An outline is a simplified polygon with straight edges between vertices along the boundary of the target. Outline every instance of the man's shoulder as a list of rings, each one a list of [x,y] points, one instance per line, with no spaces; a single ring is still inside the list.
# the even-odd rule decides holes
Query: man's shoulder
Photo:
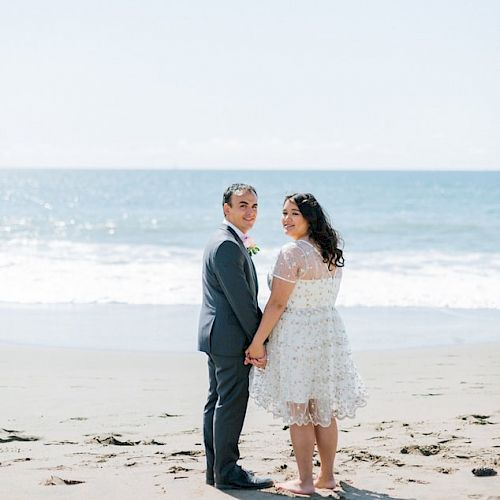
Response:
[[[222,247],[229,250],[234,249],[239,249],[240,247],[235,237],[226,227],[222,226],[213,233],[206,246],[206,251],[216,253]]]
[[[207,246],[210,247],[214,246],[218,246],[224,242],[224,241],[233,239],[232,234],[227,230],[227,226],[220,226],[217,230],[212,233],[208,241]]]

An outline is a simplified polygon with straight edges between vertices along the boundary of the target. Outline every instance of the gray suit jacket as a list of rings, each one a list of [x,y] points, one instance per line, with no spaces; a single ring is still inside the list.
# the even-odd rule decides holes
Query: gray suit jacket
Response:
[[[203,296],[199,321],[198,342],[198,350],[216,355],[237,356],[241,355],[252,340],[260,321],[262,315],[257,302],[258,286],[256,272],[252,261],[243,243],[232,228],[224,224],[217,231],[206,246],[203,258]]]

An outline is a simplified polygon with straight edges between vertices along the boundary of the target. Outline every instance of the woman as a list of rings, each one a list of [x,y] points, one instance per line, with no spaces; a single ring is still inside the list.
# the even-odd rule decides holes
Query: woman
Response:
[[[297,494],[313,494],[316,488],[336,488],[333,469],[338,437],[336,418],[353,417],[356,409],[366,404],[366,391],[351,358],[349,344],[342,321],[335,308],[335,301],[339,290],[344,259],[337,234],[330,224],[326,215],[313,195],[308,193],[296,193],[285,198],[282,217],[282,223],[285,233],[294,240],[281,249],[272,273],[271,294],[255,337],[246,352],[246,363],[252,363],[266,355],[265,341],[269,338],[267,349],[268,360],[265,369],[252,368],[250,391],[257,404],[284,420],[289,425],[291,438],[299,473],[298,479],[277,484],[277,487]],[[313,455],[315,442],[319,451],[321,466],[318,478],[313,479]]]

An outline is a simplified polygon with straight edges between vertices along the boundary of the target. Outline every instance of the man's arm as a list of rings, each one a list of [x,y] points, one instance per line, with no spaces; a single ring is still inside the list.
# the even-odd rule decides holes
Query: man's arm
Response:
[[[244,270],[245,257],[240,248],[236,243],[229,241],[224,241],[218,248],[214,257],[214,270],[224,293],[231,307],[233,312],[240,323],[250,343],[251,342],[259,323],[258,307],[248,284]]]

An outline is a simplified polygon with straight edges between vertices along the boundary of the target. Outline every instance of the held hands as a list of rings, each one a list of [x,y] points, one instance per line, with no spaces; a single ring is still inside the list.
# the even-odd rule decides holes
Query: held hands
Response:
[[[245,357],[244,364],[246,365],[251,364],[256,367],[262,369],[266,367],[267,361],[267,355],[266,350],[263,344],[257,344],[252,342],[245,352]]]

